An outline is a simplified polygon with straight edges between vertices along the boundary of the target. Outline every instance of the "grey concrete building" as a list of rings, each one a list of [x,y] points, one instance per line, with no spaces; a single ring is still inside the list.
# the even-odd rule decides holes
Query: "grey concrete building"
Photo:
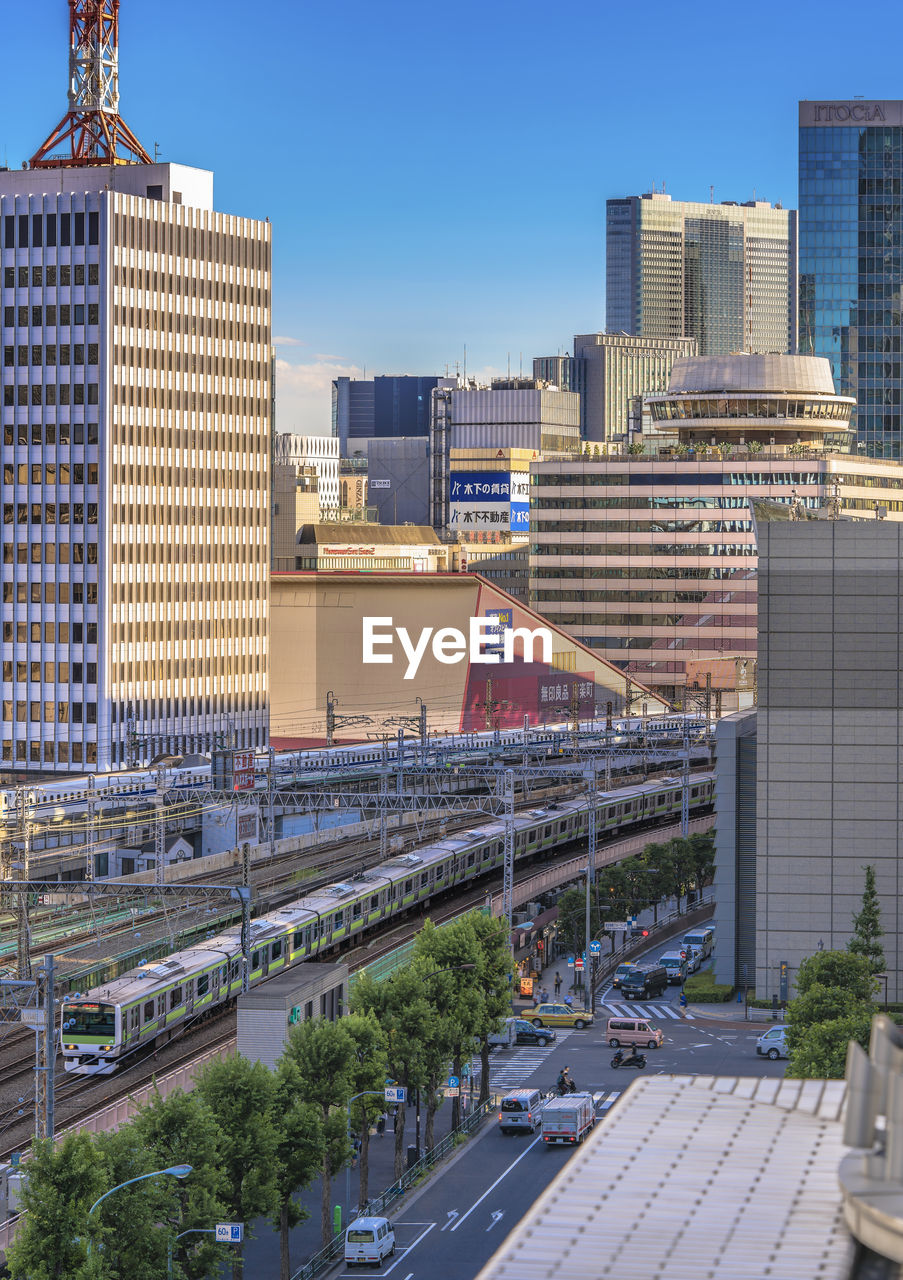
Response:
[[[782,965],[791,997],[800,961],[820,949],[843,949],[851,935],[853,914],[860,909],[866,865],[874,865],[880,902],[889,1001],[901,1000],[903,829],[900,783],[903,778],[903,527],[889,520],[788,519],[788,508],[753,500],[759,553],[759,628],[756,901],[756,994],[781,994]]]
[[[716,768],[715,811],[716,815],[715,920],[716,941],[714,965],[716,982],[752,988],[755,981],[755,907],[757,710],[748,708],[722,718],[716,725]]]

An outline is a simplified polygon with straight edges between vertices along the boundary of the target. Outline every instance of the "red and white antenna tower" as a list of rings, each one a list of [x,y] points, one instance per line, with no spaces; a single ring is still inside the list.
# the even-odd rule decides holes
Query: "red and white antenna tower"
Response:
[[[70,15],[69,86],[69,110],[29,162],[32,168],[46,168],[151,163],[151,158],[118,113],[118,20],[120,0],[69,0]]]

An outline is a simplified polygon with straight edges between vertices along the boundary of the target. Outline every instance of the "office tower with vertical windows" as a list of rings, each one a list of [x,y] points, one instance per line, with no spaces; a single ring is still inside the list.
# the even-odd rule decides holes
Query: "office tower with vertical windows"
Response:
[[[799,103],[800,277],[800,351],[829,358],[837,387],[857,401],[855,424],[861,451],[877,457],[901,458],[901,337],[903,333],[903,217],[900,212],[903,189],[903,101],[854,100],[850,101],[808,101]]]
[[[267,735],[267,627],[271,404],[270,354],[271,226],[214,211],[212,173],[165,162],[38,166],[0,174],[0,340],[2,396],[2,705],[0,769],[85,772],[139,765],[156,756],[263,745]]]
[[[650,338],[696,337],[699,355],[729,354],[740,351],[759,353],[793,353],[797,345],[797,212],[763,201],[709,203],[674,201],[666,193],[654,192],[640,196],[607,200],[606,259],[606,330]]]

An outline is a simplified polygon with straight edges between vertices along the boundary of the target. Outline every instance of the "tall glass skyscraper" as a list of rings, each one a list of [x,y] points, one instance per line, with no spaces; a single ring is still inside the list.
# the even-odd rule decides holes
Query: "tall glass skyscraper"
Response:
[[[860,446],[872,456],[901,458],[901,337],[903,322],[903,101],[858,100],[799,103],[800,351],[830,358],[837,392],[854,396],[858,407],[855,423]]]
[[[797,343],[796,212],[761,201],[707,203],[674,201],[665,193],[657,192],[606,201],[606,328],[611,335],[621,333],[649,339],[696,338],[699,355],[731,354],[735,352],[794,353]]]

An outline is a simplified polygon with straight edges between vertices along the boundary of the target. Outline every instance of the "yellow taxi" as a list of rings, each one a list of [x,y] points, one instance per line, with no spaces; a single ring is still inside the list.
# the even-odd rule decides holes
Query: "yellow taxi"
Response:
[[[593,1024],[593,1013],[580,1009],[572,1008],[563,1003],[541,1003],[528,1015],[534,1026],[565,1027],[571,1027],[579,1029]]]

